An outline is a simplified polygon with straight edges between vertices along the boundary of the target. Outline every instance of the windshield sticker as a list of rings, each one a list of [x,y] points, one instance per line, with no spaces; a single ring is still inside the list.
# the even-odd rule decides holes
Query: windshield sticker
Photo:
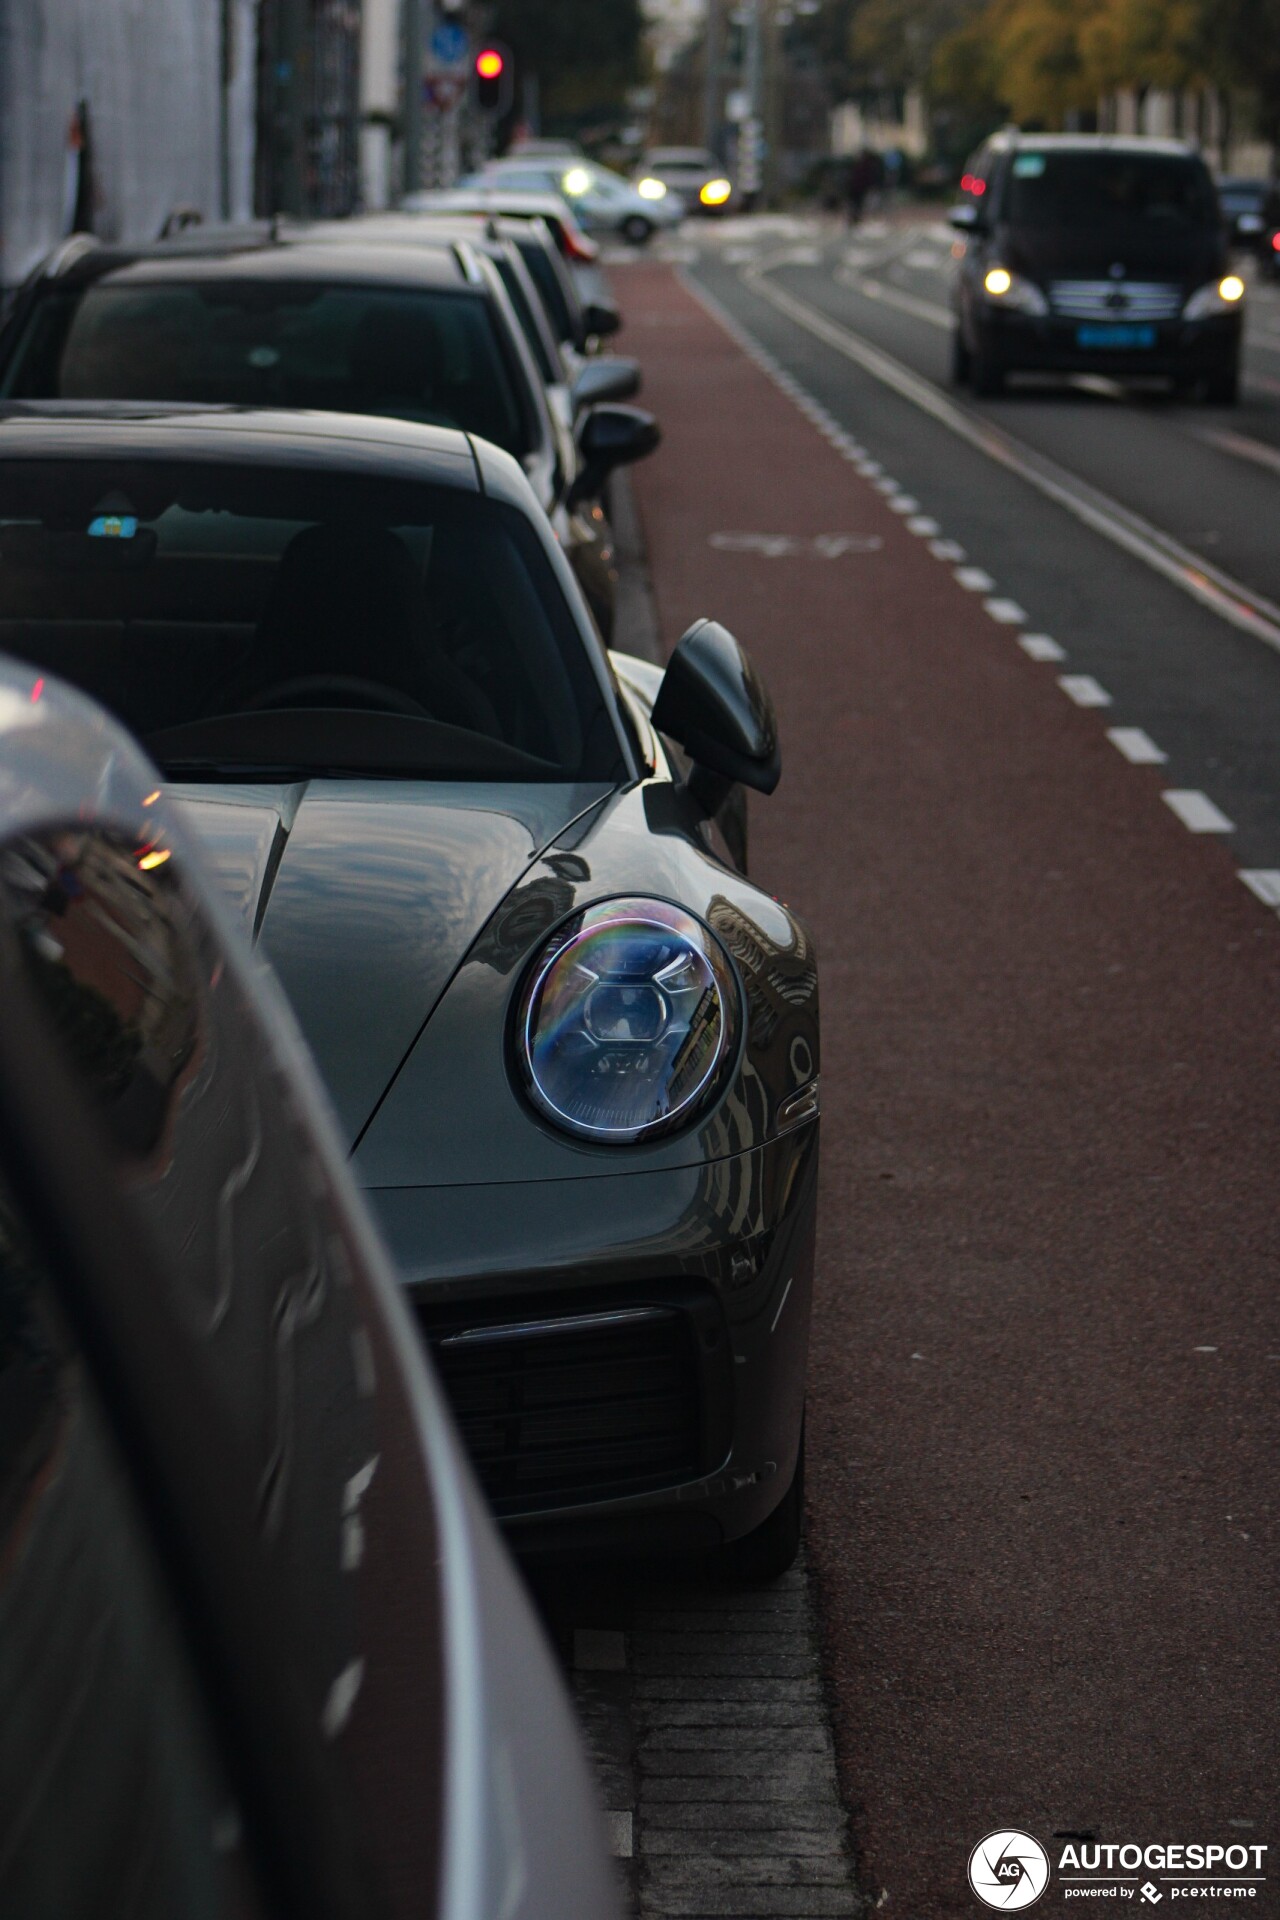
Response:
[[[1016,157],[1013,164],[1013,173],[1015,177],[1024,178],[1040,177],[1045,171],[1046,163],[1045,155],[1040,154],[1024,154]]]
[[[127,514],[103,514],[96,517],[91,521],[87,530],[89,536],[110,539],[133,539],[138,532],[138,521],[135,515]]]

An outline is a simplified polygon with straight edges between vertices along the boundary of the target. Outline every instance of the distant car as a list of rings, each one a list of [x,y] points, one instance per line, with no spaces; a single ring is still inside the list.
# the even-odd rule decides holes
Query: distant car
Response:
[[[213,897],[176,807],[126,733],[79,693],[27,665],[0,659],[0,1745],[0,1910],[16,1919],[93,1920],[127,1911],[141,1920],[452,1920],[617,1918],[600,1821],[567,1702],[539,1630],[474,1486],[445,1405],[351,1179],[289,1010]],[[2,572],[40,561],[5,501]],[[94,554],[140,552],[123,533],[98,540]],[[108,559],[96,588],[125,579]]]
[[[1272,187],[1267,180],[1235,177],[1222,177],[1217,182],[1220,205],[1233,242],[1252,251],[1260,251],[1263,242],[1267,202]]]
[[[634,176],[638,191],[645,195],[646,181],[655,181],[677,194],[690,212],[718,215],[728,211],[733,195],[731,179],[721,162],[709,150],[693,148],[659,148],[647,153],[636,168]]]
[[[1261,212],[1263,222],[1258,251],[1260,271],[1268,278],[1280,278],[1280,185],[1273,185],[1269,190]]]
[[[969,162],[961,183],[963,198],[949,218],[966,239],[954,287],[953,375],[981,396],[999,393],[1011,373],[1100,373],[1116,378],[1161,378],[1181,391],[1199,387],[1214,404],[1231,405],[1237,398],[1245,286],[1231,268],[1214,185],[1199,153],[1182,142],[1086,135],[1037,135],[1008,132],[995,136]]]
[[[665,669],[604,651],[551,527],[513,459],[457,432],[365,416],[61,405],[0,414],[0,639],[39,676],[59,672],[100,698],[141,738],[204,846],[230,905],[273,964],[320,1066],[357,1179],[367,1188],[488,1499],[519,1546],[703,1552],[754,1578],[781,1572],[799,1542],[819,1121],[818,979],[812,937],[795,914],[746,877],[745,788],[770,792],[781,773],[773,706],[740,646],[711,621],[689,630]]]
[[[334,409],[455,426],[497,444],[521,461],[544,510],[552,518],[606,636],[611,626],[616,576],[597,521],[581,509],[599,495],[607,467],[648,452],[658,442],[655,422],[634,408],[613,411],[611,455],[588,458],[562,418],[556,418],[518,318],[492,262],[462,241],[437,248],[388,243],[361,245],[302,236],[216,250],[210,237],[198,255],[163,246],[137,250],[94,248],[56,257],[47,272],[27,285],[0,336],[0,398],[124,399]]]
[[[644,245],[658,229],[671,230],[679,225],[686,211],[683,199],[656,180],[653,185],[663,191],[643,195],[632,182],[592,161],[528,160],[520,157],[490,163],[482,172],[461,183],[464,189],[494,185],[509,189],[558,194],[567,201],[589,233],[613,232],[635,245]]]

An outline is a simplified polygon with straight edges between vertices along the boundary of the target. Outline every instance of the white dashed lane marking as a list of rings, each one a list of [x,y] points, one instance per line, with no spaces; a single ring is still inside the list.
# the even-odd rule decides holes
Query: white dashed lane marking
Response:
[[[1240,878],[1255,896],[1265,905],[1280,910],[1280,869],[1251,869],[1240,871]]]
[[[985,609],[990,616],[1000,624],[1025,626],[1028,616],[1023,608],[1014,600],[1002,597],[992,597],[985,601]]]
[[[1205,793],[1197,790],[1174,789],[1164,791],[1162,798],[1189,830],[1196,833],[1229,833],[1234,831],[1234,824]]]
[[[686,282],[692,292],[755,363],[865,479],[869,479],[914,535],[927,539],[931,555],[953,566],[953,577],[964,590],[986,594],[985,609],[995,621],[1012,628],[1026,626],[1030,617],[1017,601],[997,594],[995,580],[983,569],[969,564],[962,544],[942,535],[937,520],[916,511],[919,505],[862,445],[841,429],[832,415],[704,289]],[[1161,796],[1192,833],[1234,833],[1235,825],[1203,791],[1171,788]],[[1136,727],[1108,728],[1107,737],[1128,762],[1135,765],[1164,765],[1168,757],[1142,728]],[[1092,675],[1062,674],[1058,684],[1074,703],[1085,708],[1111,707],[1113,698]],[[1242,869],[1240,877],[1262,904],[1280,911],[1280,869]],[[1066,650],[1047,634],[1022,632],[1017,635],[1020,648],[1034,662],[1061,664],[1067,660]],[[1253,625],[1238,617],[1234,623]]]
[[[1130,727],[1115,727],[1107,730],[1107,734],[1112,743],[1131,764],[1165,764],[1168,757],[1143,729]]]
[[[1057,683],[1073,702],[1079,706],[1089,708],[1105,707],[1112,704],[1110,695],[1091,675],[1062,675]]]
[[[1039,633],[1019,635],[1019,645],[1029,658],[1038,662],[1064,662],[1067,657],[1065,649],[1049,636]]]

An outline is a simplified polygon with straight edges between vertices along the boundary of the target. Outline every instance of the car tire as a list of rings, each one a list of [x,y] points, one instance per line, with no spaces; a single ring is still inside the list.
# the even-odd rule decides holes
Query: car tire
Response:
[[[1237,359],[1206,377],[1204,388],[1204,396],[1207,403],[1216,406],[1234,406],[1238,403],[1240,374],[1239,363]]]
[[[1006,378],[1006,368],[1004,362],[991,345],[980,338],[978,347],[971,357],[970,381],[974,395],[981,398],[996,397],[1005,392]]]
[[[621,228],[622,235],[631,245],[642,246],[648,243],[654,230],[652,222],[637,213],[625,218]]]
[[[972,376],[972,358],[964,340],[962,328],[957,324],[952,332],[950,374],[952,384],[958,386],[967,385]]]
[[[790,1485],[777,1506],[762,1525],[720,1551],[718,1570],[723,1578],[736,1584],[751,1585],[766,1584],[779,1578],[793,1566],[801,1544],[804,1501],[805,1434],[803,1419],[795,1469]]]

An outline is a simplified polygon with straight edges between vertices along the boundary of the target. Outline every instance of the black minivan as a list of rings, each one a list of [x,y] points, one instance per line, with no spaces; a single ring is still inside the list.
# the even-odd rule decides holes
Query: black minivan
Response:
[[[954,294],[953,376],[981,396],[996,395],[1011,372],[1098,373],[1115,378],[1164,378],[1179,392],[1199,388],[1213,404],[1233,405],[1238,395],[1244,283],[1230,268],[1226,235],[1214,183],[1200,154],[1183,142],[1090,135],[1041,136],[1009,131],[993,136],[968,164],[950,223],[966,237]]]

